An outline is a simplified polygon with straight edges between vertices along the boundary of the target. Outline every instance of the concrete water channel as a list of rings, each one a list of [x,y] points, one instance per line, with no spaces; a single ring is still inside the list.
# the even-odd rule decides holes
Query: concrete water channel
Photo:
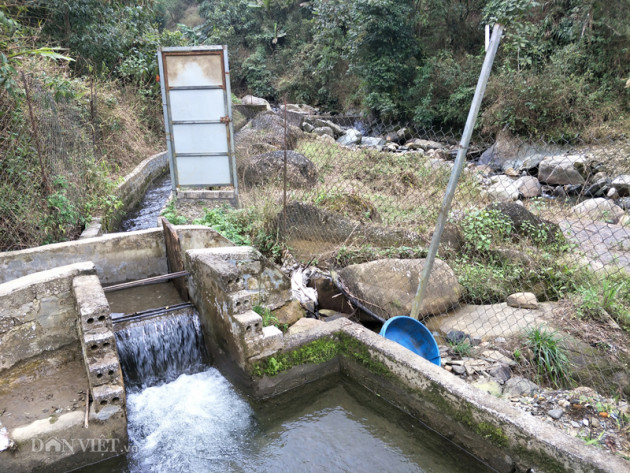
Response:
[[[628,472],[628,464],[621,459],[592,448],[497,399],[358,324],[342,319],[287,337],[275,327],[263,327],[262,318],[250,309],[258,303],[275,310],[291,301],[290,281],[281,271],[250,247],[237,247],[209,228],[190,225],[177,227],[191,305],[154,314],[142,313],[144,304],[177,306],[169,287],[153,286],[147,293],[115,299],[106,287],[168,273],[167,252],[162,228],[117,233],[0,254],[0,423],[0,438],[9,444],[0,454],[0,472],[65,471],[107,460],[82,471],[377,471]],[[122,323],[117,312],[141,312],[134,320]]]

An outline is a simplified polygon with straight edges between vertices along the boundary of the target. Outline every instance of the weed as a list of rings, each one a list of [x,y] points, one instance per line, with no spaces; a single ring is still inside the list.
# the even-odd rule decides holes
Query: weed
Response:
[[[269,308],[259,305],[252,306],[252,310],[261,316],[262,318],[263,327],[272,326],[270,325],[279,326],[279,320],[272,313]]]
[[[162,214],[171,224],[178,225],[182,225],[188,223],[186,217],[182,216],[177,213],[177,209],[175,207],[175,202],[171,201],[166,207]]]
[[[468,340],[457,341],[459,342],[450,341],[448,342],[452,351],[462,357],[470,355],[473,348]]]
[[[234,243],[238,245],[251,245],[251,240],[249,234],[251,230],[251,223],[239,218],[241,212],[226,205],[209,209],[204,209],[204,216],[193,221],[194,224],[209,226]]]
[[[562,340],[559,334],[544,327],[540,326],[529,330],[526,335],[526,340],[525,345],[531,350],[532,356],[531,362],[536,369],[536,374],[539,382],[547,382],[556,387],[560,388],[571,384],[570,364],[565,349],[562,344]]]
[[[462,231],[465,239],[465,243],[469,250],[473,250],[478,252],[487,251],[493,246],[500,242],[506,241],[512,231],[512,225],[509,218],[499,211],[495,210],[482,209],[470,213],[465,216],[461,223]]]

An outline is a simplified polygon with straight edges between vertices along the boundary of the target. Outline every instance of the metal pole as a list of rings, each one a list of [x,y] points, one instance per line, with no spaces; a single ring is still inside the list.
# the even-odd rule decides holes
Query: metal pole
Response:
[[[435,229],[422,272],[416,294],[414,298],[410,316],[418,320],[421,307],[432,268],[457,185],[460,176],[463,168],[471,137],[484,94],[503,30],[502,24],[495,24],[478,82],[456,158],[446,191]]]
[[[283,223],[282,228],[283,232],[282,236],[284,237],[286,234],[287,216],[286,218],[287,204],[287,149],[288,145],[287,134],[287,100],[285,94],[284,101],[284,155],[283,178]]]

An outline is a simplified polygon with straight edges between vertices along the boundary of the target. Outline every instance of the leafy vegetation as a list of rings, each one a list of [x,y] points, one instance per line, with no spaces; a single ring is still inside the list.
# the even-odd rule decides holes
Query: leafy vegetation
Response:
[[[525,346],[530,350],[532,355],[530,362],[534,365],[539,382],[545,382],[559,388],[566,387],[571,385],[571,367],[566,352],[559,334],[545,327],[536,327],[528,331],[526,335]]]

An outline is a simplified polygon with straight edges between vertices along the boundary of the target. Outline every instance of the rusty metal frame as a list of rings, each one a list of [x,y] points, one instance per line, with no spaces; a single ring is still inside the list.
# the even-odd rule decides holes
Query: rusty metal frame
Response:
[[[177,191],[179,184],[179,178],[176,164],[177,156],[187,157],[218,156],[228,156],[229,170],[231,181],[223,183],[211,183],[215,186],[233,186],[235,197],[239,196],[234,147],[234,138],[232,118],[231,91],[229,76],[229,67],[227,45],[214,46],[176,47],[160,48],[157,53],[159,69],[167,147],[170,165],[171,180],[173,191]],[[221,71],[222,85],[210,86],[183,86],[171,87],[168,83],[168,74],[166,56],[202,56],[204,55],[215,55],[221,57]],[[225,107],[223,116],[218,120],[187,120],[174,122],[171,115],[170,90],[210,90],[219,89],[223,90]],[[182,124],[226,124],[227,153],[210,152],[206,153],[177,153],[174,141],[173,126]],[[199,184],[197,185],[186,185],[186,187],[204,187],[208,185]]]

